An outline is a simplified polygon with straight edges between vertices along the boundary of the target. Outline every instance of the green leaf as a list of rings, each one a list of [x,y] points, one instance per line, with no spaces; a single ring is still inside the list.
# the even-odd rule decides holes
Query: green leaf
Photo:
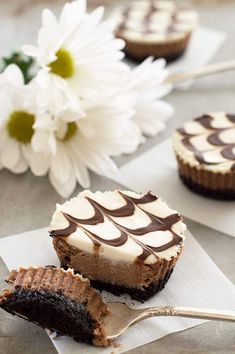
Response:
[[[33,77],[32,73],[31,75],[31,70],[34,64],[34,60],[32,58],[25,55],[21,52],[20,51],[16,51],[11,54],[11,55],[7,57],[3,57],[2,60],[1,67],[1,71],[3,71],[8,65],[12,64],[16,64],[20,69],[21,70],[24,77],[25,83],[28,83]]]

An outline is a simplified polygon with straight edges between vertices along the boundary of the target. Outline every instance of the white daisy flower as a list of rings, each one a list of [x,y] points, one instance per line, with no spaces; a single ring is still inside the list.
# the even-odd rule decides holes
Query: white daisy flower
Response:
[[[67,198],[74,190],[77,182],[84,188],[90,187],[89,169],[98,174],[110,177],[118,170],[110,156],[115,156],[136,149],[140,141],[140,132],[131,118],[134,112],[130,110],[128,105],[123,101],[118,104],[117,99],[107,101],[105,95],[98,97],[91,102],[84,103],[84,109],[86,113],[86,117],[74,121],[64,120],[63,115],[57,114],[56,119],[53,114],[47,113],[38,118],[35,124],[35,128],[36,132],[33,139],[33,146],[37,151],[32,156],[30,165],[33,173],[38,176],[45,175],[49,170],[49,177],[50,181],[59,194]]]
[[[4,72],[0,76],[0,85],[1,89],[0,102],[0,167],[4,167],[15,173],[22,173],[26,171],[28,167],[28,157],[31,151],[31,147],[30,143],[34,132],[33,127],[36,117],[37,109],[35,106],[30,93],[30,85],[24,85],[24,79],[20,70],[16,65],[12,64],[6,68]]]
[[[165,59],[154,60],[150,57],[128,73],[125,77],[122,86],[123,94],[129,96],[129,102],[135,110],[134,120],[144,135],[153,136],[164,130],[168,118],[173,114],[174,110],[170,104],[159,99],[171,92],[172,86],[170,85],[163,84],[164,80],[168,76],[168,72],[165,67]]]
[[[127,66],[119,61],[124,57],[121,51],[125,43],[119,39],[115,39],[113,33],[113,25],[107,21],[101,23],[103,12],[103,8],[99,8],[95,10],[90,14],[86,14],[86,0],[78,0],[65,4],[58,20],[51,11],[45,9],[42,14],[42,26],[38,35],[38,47],[28,46],[23,47],[24,53],[36,58],[41,69],[38,75],[38,79],[41,85],[45,87],[52,81],[54,85],[68,92],[74,91],[79,96],[85,98],[100,90],[101,86],[105,84],[105,80],[118,75],[119,70],[124,70]]]

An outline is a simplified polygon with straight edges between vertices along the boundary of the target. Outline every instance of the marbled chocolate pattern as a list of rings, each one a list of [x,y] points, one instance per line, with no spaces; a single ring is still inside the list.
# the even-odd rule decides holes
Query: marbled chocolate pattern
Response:
[[[155,196],[150,193],[143,195],[134,195],[119,191],[115,191],[114,194],[122,205],[114,209],[110,199],[110,208],[105,205],[96,197],[96,193],[87,193],[84,198],[84,203],[88,203],[92,208],[93,212],[91,217],[85,218],[78,217],[79,213],[77,210],[76,213],[66,212],[66,209],[61,208],[61,216],[67,221],[67,225],[63,228],[55,229],[54,224],[50,234],[53,237],[68,237],[76,233],[77,229],[89,238],[94,245],[102,247],[109,246],[120,249],[120,253],[130,242],[136,245],[135,249],[130,249],[130,253],[134,252],[136,261],[144,261],[151,255],[155,261],[158,257],[157,253],[163,252],[173,247],[181,245],[183,240],[183,232],[185,228],[182,222],[182,217],[176,212],[166,207],[164,203]],[[161,204],[167,211],[166,217],[161,215]],[[179,223],[181,227],[178,234],[173,226]],[[159,216],[156,212],[156,202],[159,207]],[[111,232],[106,237],[107,229]],[[104,228],[104,234],[102,234],[102,224]],[[155,205],[152,212],[151,205]],[[137,220],[138,215],[141,220]]]
[[[166,38],[172,35],[177,35],[191,32],[197,23],[197,14],[192,10],[185,8],[176,8],[174,1],[166,1],[156,0],[154,1],[143,0],[139,1],[134,1],[127,5],[127,6],[119,16],[119,25],[117,31],[120,35],[130,34],[138,36],[140,39],[145,37],[146,39],[155,37],[157,39]]]
[[[192,122],[187,122],[183,128],[178,129],[178,132],[181,136],[181,142],[186,149],[193,153],[194,157],[200,164],[211,165],[223,165],[227,164],[232,171],[235,167],[235,115],[220,113],[210,113],[196,119]]]

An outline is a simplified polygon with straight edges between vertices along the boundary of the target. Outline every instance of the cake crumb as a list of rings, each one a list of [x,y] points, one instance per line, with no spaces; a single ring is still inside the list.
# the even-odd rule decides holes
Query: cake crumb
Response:
[[[113,341],[112,346],[115,348],[117,348],[121,346],[121,344],[116,341]]]

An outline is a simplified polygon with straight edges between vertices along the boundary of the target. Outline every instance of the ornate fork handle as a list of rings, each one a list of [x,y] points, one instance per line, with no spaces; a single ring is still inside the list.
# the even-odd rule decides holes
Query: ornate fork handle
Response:
[[[235,322],[235,311],[217,310],[204,309],[200,308],[180,307],[176,307],[166,306],[164,307],[149,308],[145,310],[138,316],[133,324],[138,322],[146,318],[156,316],[174,316],[192,318],[199,319],[224,321]]]

